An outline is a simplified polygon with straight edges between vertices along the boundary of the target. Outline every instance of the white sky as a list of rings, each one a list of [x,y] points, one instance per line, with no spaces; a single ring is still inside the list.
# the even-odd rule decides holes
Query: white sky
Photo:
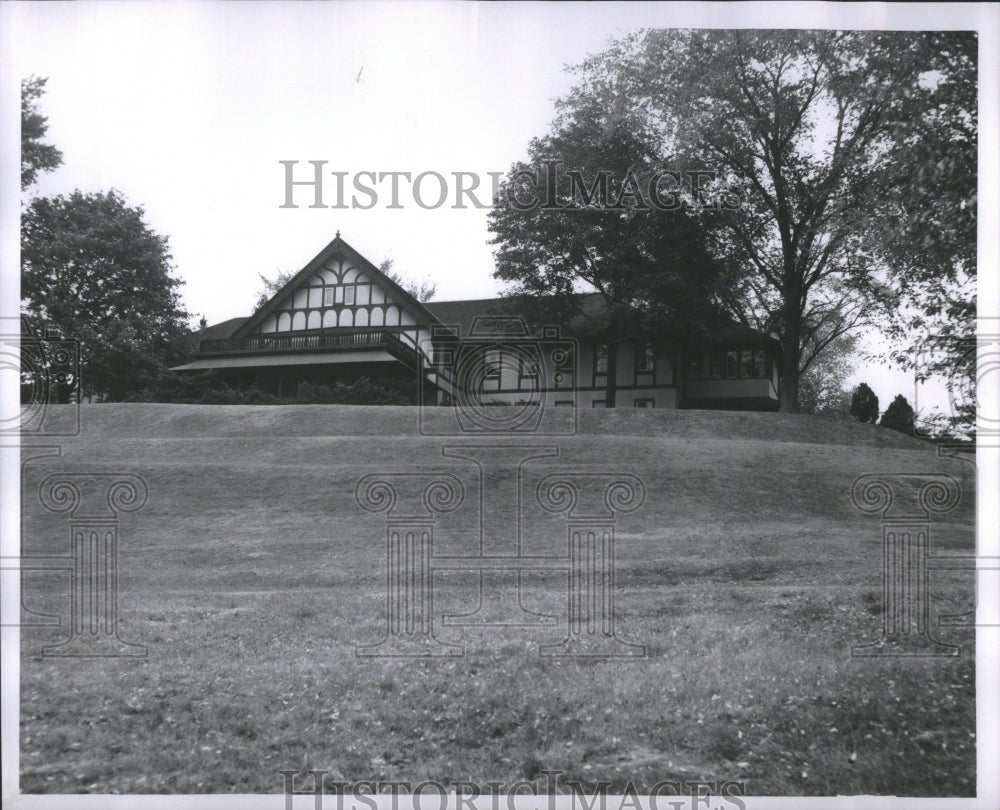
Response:
[[[50,79],[40,106],[49,119],[48,140],[63,151],[64,165],[41,180],[31,193],[46,195],[119,188],[133,204],[144,205],[151,228],[169,236],[187,310],[212,322],[249,314],[261,273],[299,269],[339,231],[375,264],[390,256],[405,276],[438,280],[437,300],[495,296],[501,287],[490,277],[493,266],[485,210],[420,209],[405,194],[403,210],[388,210],[385,192],[373,210],[307,209],[308,190],[296,191],[299,209],[284,209],[284,170],[279,160],[298,160],[304,177],[312,170],[305,161],[326,160],[326,171],[502,172],[525,155],[529,138],[545,134],[554,112],[553,100],[569,90],[573,79],[562,68],[602,48],[608,38],[642,26],[973,28],[997,24],[997,7],[788,4],[656,4],[304,3],[114,2],[75,3],[0,3],[2,120],[16,118],[19,78],[33,73]],[[16,315],[17,234],[17,142],[7,124],[4,129],[3,210],[4,315]],[[857,376],[873,385],[884,406],[899,392],[912,399],[912,376],[865,364]]]

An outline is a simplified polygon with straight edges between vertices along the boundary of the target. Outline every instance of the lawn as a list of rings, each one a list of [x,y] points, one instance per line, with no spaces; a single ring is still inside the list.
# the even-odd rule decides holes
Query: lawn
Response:
[[[65,628],[22,629],[20,781],[25,793],[279,793],[282,769],[324,769],[332,780],[474,781],[532,779],[552,768],[592,789],[601,780],[643,791],[664,780],[738,781],[749,795],[838,795],[973,796],[976,788],[974,633],[964,628],[934,628],[938,637],[963,649],[955,658],[851,658],[851,646],[877,640],[881,634],[882,552],[879,516],[860,513],[849,500],[853,480],[868,473],[949,473],[960,482],[963,497],[956,511],[932,520],[931,554],[973,553],[975,485],[971,464],[937,457],[933,446],[873,426],[780,414],[582,410],[578,435],[533,440],[536,445],[559,445],[559,456],[525,463],[522,484],[523,552],[532,556],[566,553],[566,521],[541,510],[532,496],[539,481],[552,472],[637,475],[647,492],[641,509],[617,517],[616,623],[621,640],[646,646],[645,657],[606,659],[541,658],[537,648],[566,636],[566,575],[557,569],[524,574],[524,605],[558,617],[555,627],[456,627],[438,619],[476,608],[479,575],[445,570],[434,577],[434,625],[440,642],[464,647],[463,657],[421,659],[357,657],[355,647],[378,641],[386,630],[385,516],[358,508],[354,487],[365,473],[449,472],[463,481],[468,503],[437,521],[435,555],[468,555],[476,552],[478,495],[499,506],[484,519],[499,532],[514,526],[518,502],[486,496],[516,490],[511,471],[489,472],[481,494],[475,464],[443,455],[440,447],[471,441],[417,436],[414,408],[84,405],[82,435],[63,443],[61,456],[33,460],[24,467],[24,553],[67,554],[67,518],[42,510],[35,493],[49,473],[135,473],[149,485],[148,504],[120,518],[119,579],[120,635],[148,647],[148,658],[43,659],[40,648],[66,638]],[[934,571],[931,580],[931,618],[973,608],[973,576],[965,571]],[[25,603],[34,610],[65,614],[70,580],[64,571],[25,574]]]

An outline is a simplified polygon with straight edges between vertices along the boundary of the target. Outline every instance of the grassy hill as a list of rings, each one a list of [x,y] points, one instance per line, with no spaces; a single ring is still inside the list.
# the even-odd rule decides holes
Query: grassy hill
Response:
[[[793,415],[696,411],[582,411],[576,436],[476,440],[488,444],[559,445],[559,457],[530,461],[523,471],[526,494],[549,472],[632,473],[646,486],[644,506],[617,519],[617,624],[620,637],[648,649],[640,660],[540,659],[536,648],[566,635],[565,575],[557,571],[524,575],[525,606],[560,617],[555,628],[461,628],[435,623],[441,641],[466,647],[462,659],[355,658],[354,647],[379,640],[385,625],[385,531],[382,516],[362,512],[353,498],[358,478],[372,472],[450,472],[463,480],[471,507],[439,519],[434,554],[471,555],[476,543],[478,481],[473,464],[442,456],[441,446],[470,440],[418,436],[415,409],[329,406],[84,405],[82,434],[64,443],[59,458],[39,458],[25,465],[24,547],[27,554],[67,553],[66,516],[46,514],[33,494],[49,472],[140,474],[149,486],[149,503],[138,513],[121,516],[120,605],[122,638],[148,645],[149,659],[41,659],[39,649],[66,636],[58,629],[23,629],[21,789],[27,792],[281,792],[280,768],[326,768],[335,780],[532,780],[545,768],[562,769],[566,780],[646,788],[666,779],[740,780],[750,795],[829,794],[975,795],[974,650],[971,630],[939,629],[937,635],[964,648],[959,659],[852,659],[850,646],[877,639],[881,626],[881,548],[879,519],[856,511],[848,496],[854,479],[866,473],[950,473],[963,487],[959,509],[933,523],[933,554],[968,554],[974,549],[974,475],[968,462],[938,458],[932,445],[873,426]],[[525,498],[521,506],[525,554],[565,554],[566,524]],[[475,609],[479,576],[450,571],[434,578],[435,617]],[[934,573],[932,618],[972,608],[972,576],[962,572]],[[27,574],[24,600],[33,609],[66,613],[66,574]],[[513,471],[490,473],[487,488],[513,491]],[[514,502],[484,519],[512,527],[516,518]]]

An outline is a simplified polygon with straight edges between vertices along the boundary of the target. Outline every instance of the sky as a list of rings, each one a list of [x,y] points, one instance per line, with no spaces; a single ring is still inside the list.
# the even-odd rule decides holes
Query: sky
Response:
[[[185,309],[211,323],[249,314],[260,286],[258,275],[297,270],[324,247],[337,232],[376,265],[388,257],[405,277],[437,281],[437,300],[493,297],[503,288],[491,276],[493,265],[485,208],[453,209],[456,171],[486,177],[525,157],[530,138],[546,134],[555,112],[554,100],[570,91],[574,77],[565,70],[616,37],[642,26],[967,28],[990,24],[995,45],[996,7],[772,4],[487,3],[431,2],[404,3],[0,2],[0,120],[17,117],[19,79],[30,74],[49,78],[41,106],[49,121],[48,140],[62,150],[64,165],[41,179],[31,194],[48,195],[119,189],[132,204],[144,206],[150,227],[169,237]],[[360,172],[435,172],[448,179],[448,203],[434,208],[438,185],[433,174],[425,178],[422,209],[402,181],[401,208],[390,208],[389,181],[377,184],[379,202],[369,210],[312,208],[309,188],[294,189],[295,208],[285,208],[285,167],[280,161],[294,161],[295,180],[312,177],[311,161],[324,161],[323,171]],[[4,126],[1,205],[4,315],[17,315],[11,288],[17,275],[16,140]],[[857,379],[866,378],[886,406],[897,392],[912,398],[913,378],[882,363],[859,362]],[[327,180],[324,203],[334,202],[333,178]]]

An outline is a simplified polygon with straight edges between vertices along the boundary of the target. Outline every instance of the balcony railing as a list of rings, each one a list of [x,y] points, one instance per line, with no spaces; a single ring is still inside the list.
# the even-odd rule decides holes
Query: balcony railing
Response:
[[[236,338],[201,340],[199,347],[199,355],[211,355],[241,353],[254,354],[273,352],[339,350],[355,348],[368,349],[382,348],[404,356],[408,360],[415,360],[416,349],[413,337],[403,332],[378,330],[350,332],[298,334],[278,334],[256,335]]]

